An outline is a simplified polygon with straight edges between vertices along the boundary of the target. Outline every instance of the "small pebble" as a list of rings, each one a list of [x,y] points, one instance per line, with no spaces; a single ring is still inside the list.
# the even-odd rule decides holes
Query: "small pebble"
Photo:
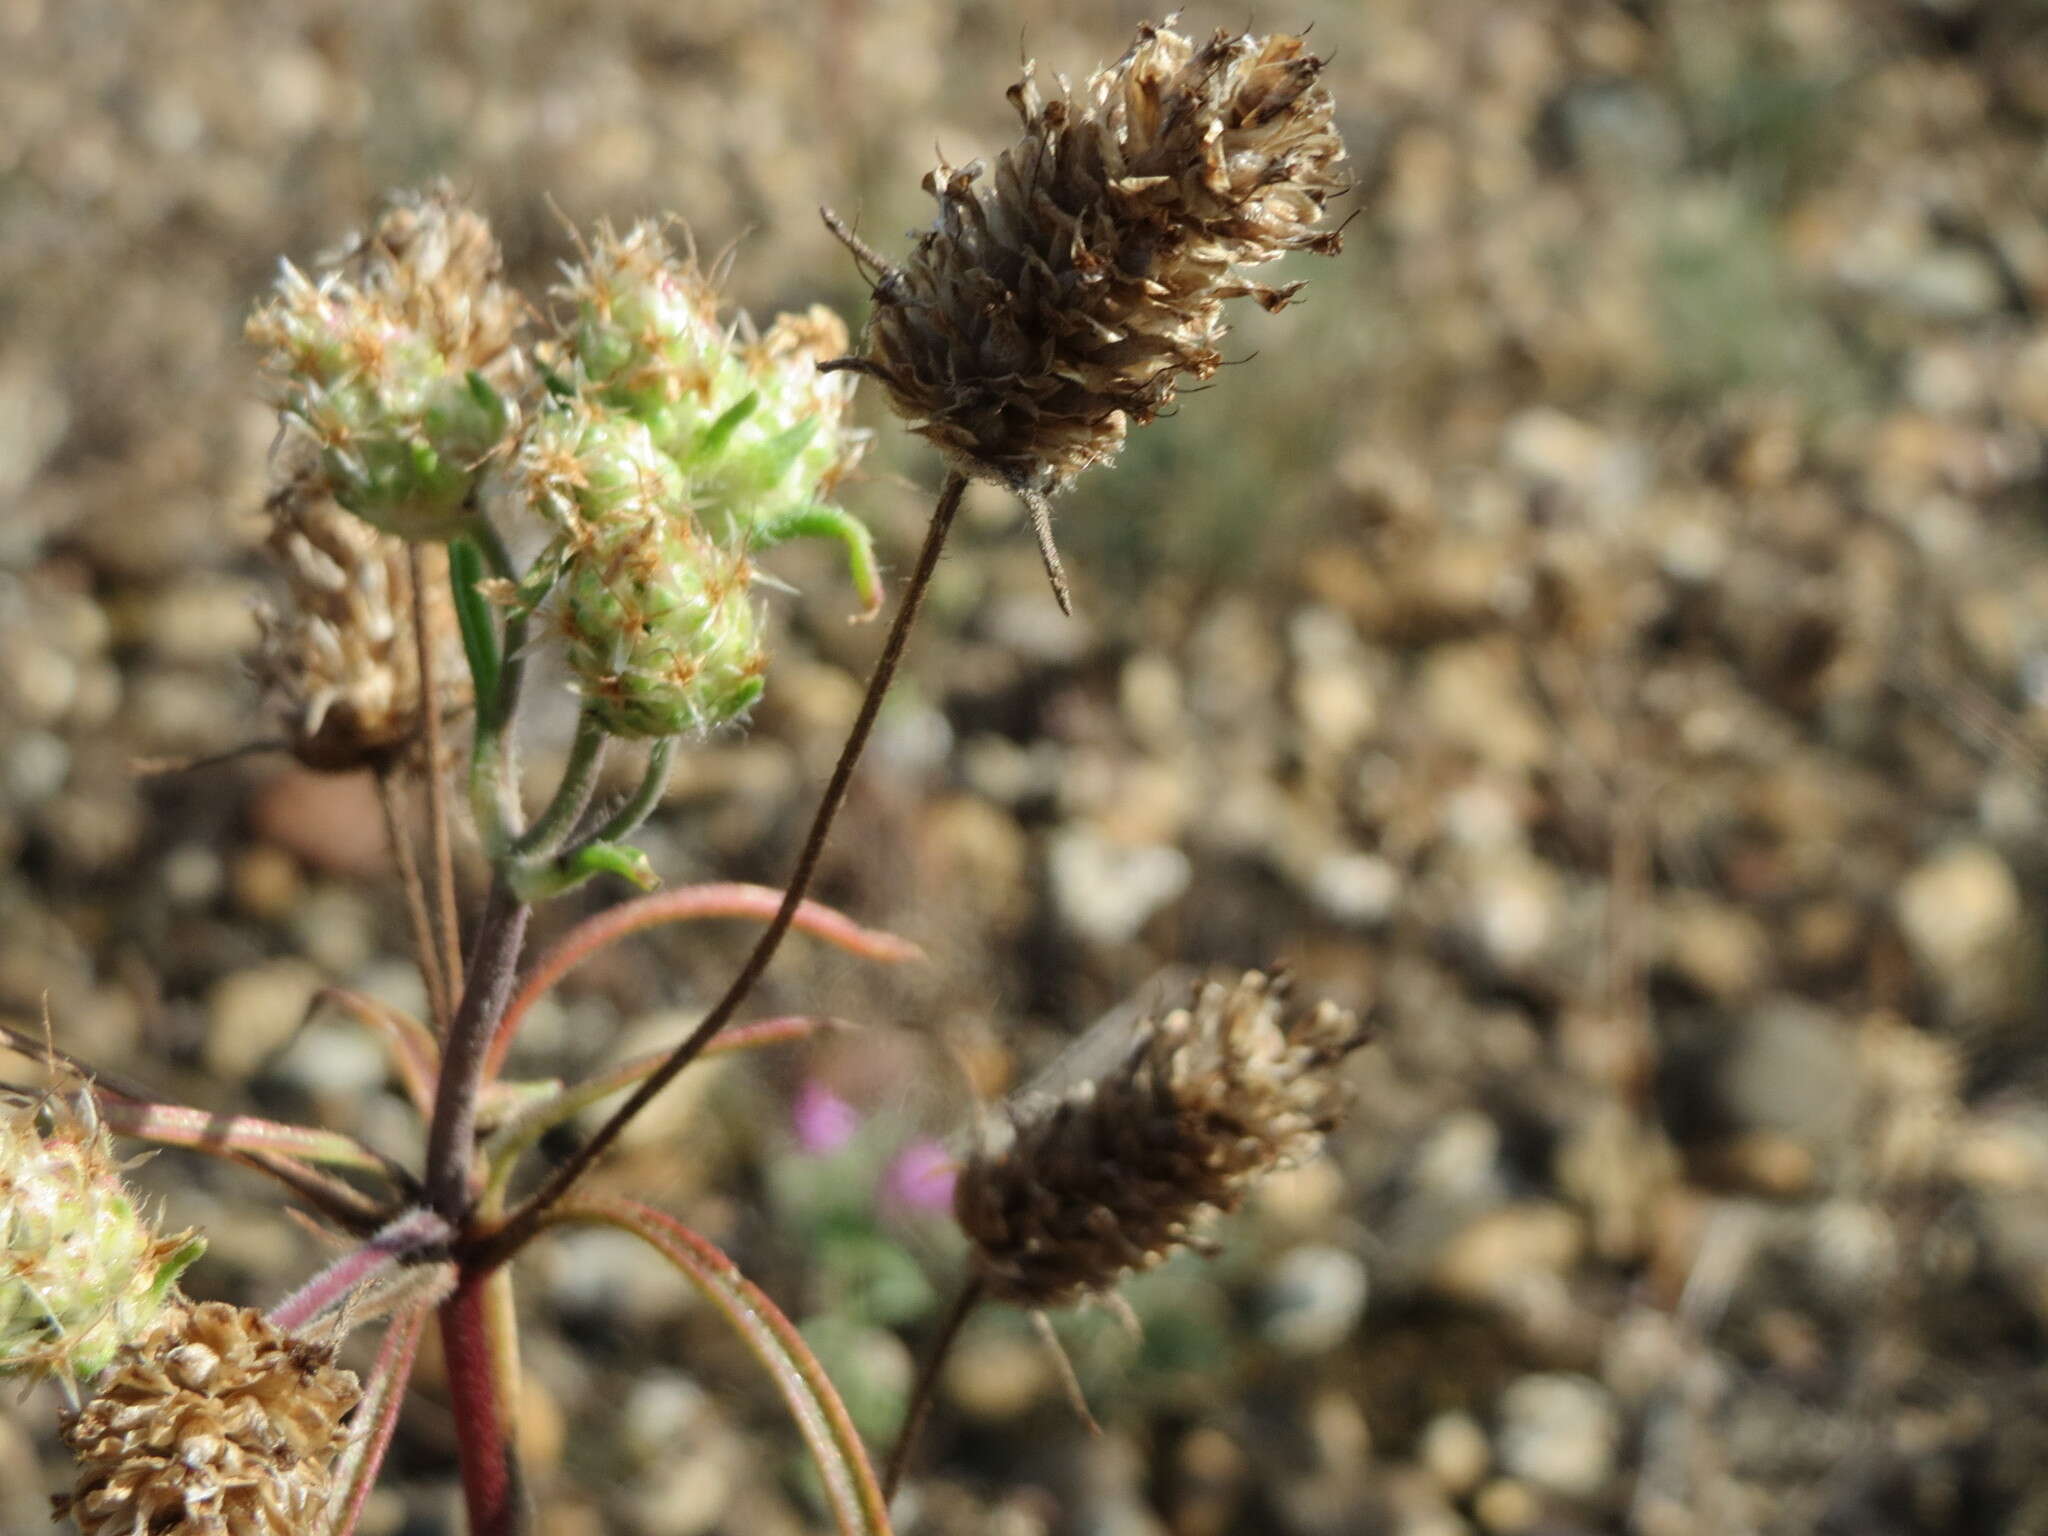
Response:
[[[1500,1399],[1499,1453],[1503,1469],[1515,1477],[1571,1498],[1589,1499],[1599,1495],[1613,1475],[1621,1424],[1611,1397],[1599,1384],[1584,1376],[1562,1373],[1526,1375],[1510,1385]]]
[[[1263,1314],[1261,1335],[1286,1355],[1321,1355],[1335,1348],[1350,1335],[1364,1313],[1368,1292],[1367,1269],[1362,1259],[1349,1250],[1326,1245],[1304,1245],[1289,1250],[1276,1260],[1260,1293]]]
[[[1438,1414],[1425,1426],[1418,1449],[1419,1459],[1446,1494],[1453,1498],[1462,1498],[1478,1486],[1491,1468],[1492,1449],[1483,1427],[1469,1413],[1455,1410]]]

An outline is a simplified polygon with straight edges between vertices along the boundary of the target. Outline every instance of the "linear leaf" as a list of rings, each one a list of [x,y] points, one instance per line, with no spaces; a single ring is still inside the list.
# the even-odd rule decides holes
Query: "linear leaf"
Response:
[[[629,1200],[594,1197],[566,1201],[546,1214],[547,1225],[575,1223],[608,1225],[634,1234],[661,1253],[732,1325],[776,1384],[817,1466],[835,1524],[842,1536],[890,1536],[887,1507],[862,1442],[825,1371],[790,1320],[715,1245],[665,1213]]]

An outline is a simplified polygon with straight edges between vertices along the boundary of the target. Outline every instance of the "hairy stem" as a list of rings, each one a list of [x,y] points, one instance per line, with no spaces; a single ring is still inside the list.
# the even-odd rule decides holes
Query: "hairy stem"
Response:
[[[354,1236],[368,1236],[386,1222],[392,1214],[387,1205],[379,1203],[338,1178],[308,1166],[291,1157],[259,1151],[238,1151],[228,1154],[231,1160],[266,1174],[285,1186],[315,1211]]]
[[[490,1042],[513,988],[531,907],[516,897],[502,876],[493,881],[474,944],[468,980],[447,1037],[428,1140],[425,1182],[427,1204],[450,1222],[460,1226],[470,1206],[478,1108]]]
[[[789,929],[816,870],[835,817],[845,801],[853,773],[872,730],[884,696],[896,670],[965,491],[966,478],[952,472],[942,488],[918,558],[854,722],[820,802],[780,906],[732,983],[696,1028],[622,1106],[480,1246],[486,1262],[501,1262],[532,1236],[548,1208],[568,1192],[632,1119],[697,1057],[707,1043],[727,1024],[763,973]]]
[[[542,857],[553,852],[572,829],[591,799],[609,738],[603,724],[587,709],[579,717],[564,775],[547,808],[513,844],[514,853],[523,857]]]
[[[447,1222],[432,1212],[416,1209],[383,1228],[364,1244],[332,1262],[268,1313],[270,1323],[288,1331],[301,1331],[321,1315],[345,1302],[352,1294],[405,1263],[438,1249],[444,1249],[452,1231]]]
[[[500,646],[495,691],[478,697],[469,778],[469,799],[479,834],[494,862],[510,851],[521,814],[518,765],[511,736],[527,667],[526,650],[529,621],[525,613],[516,611],[506,618]],[[493,577],[515,583],[518,575],[504,541],[488,523],[480,522],[472,535]]]
[[[673,736],[656,740],[650,747],[643,777],[630,799],[590,837],[595,842],[617,841],[632,835],[650,817],[669,784],[677,741]]]
[[[449,803],[443,756],[441,701],[434,642],[430,630],[424,551],[419,544],[408,545],[408,570],[412,599],[414,640],[422,707],[421,716],[431,862],[434,870],[435,916],[440,939],[441,968],[445,983],[444,996],[452,996],[462,983],[459,906],[456,892]]]
[[[361,1430],[335,1466],[336,1503],[320,1536],[353,1536],[389,1448],[411,1376],[426,1318],[424,1310],[397,1317],[391,1325],[377,1356],[356,1421]]]
[[[717,883],[674,888],[633,899],[598,912],[576,925],[533,964],[500,1020],[486,1075],[494,1081],[528,1011],[576,967],[631,934],[660,925],[711,918],[771,921],[783,897],[771,887],[737,883]],[[863,928],[833,909],[806,900],[797,907],[791,925],[853,954],[881,963],[900,963],[924,958],[921,948],[890,933]]]
[[[895,1442],[881,1476],[883,1498],[893,1501],[910,1457],[928,1417],[944,1362],[984,1292],[980,1275],[973,1275],[964,1283],[922,1363]]]

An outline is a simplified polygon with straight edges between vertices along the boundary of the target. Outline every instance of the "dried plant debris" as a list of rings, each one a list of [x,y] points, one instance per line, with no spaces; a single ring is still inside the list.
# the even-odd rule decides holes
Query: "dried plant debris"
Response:
[[[343,1420],[359,1398],[356,1377],[332,1365],[332,1349],[285,1334],[253,1311],[213,1301],[171,1311],[147,1338],[121,1352],[95,1397],[62,1427],[63,1439],[79,1464],[75,1491],[58,1505],[89,1536],[297,1536],[314,1529],[330,1503],[332,1464],[348,1439]]]
[[[882,382],[892,408],[964,473],[1011,487],[1030,503],[1063,607],[1065,588],[1045,525],[1045,497],[1120,449],[1129,427],[1149,423],[1172,402],[1182,379],[1205,380],[1222,364],[1223,301],[1248,295],[1271,310],[1284,306],[1301,285],[1265,286],[1243,274],[1295,250],[1335,253],[1339,232],[1320,228],[1326,202],[1347,186],[1339,168],[1345,155],[1319,61],[1296,36],[1217,33],[1200,46],[1172,28],[1146,25],[1124,57],[1073,92],[1043,95],[1032,70],[1010,92],[1024,136],[998,157],[992,177],[981,163],[941,165],[924,179],[940,213],[904,265],[881,271],[859,367]]]
[[[1341,1113],[1345,1095],[1335,1069],[1369,1034],[1355,1016],[1327,1002],[1307,1010],[1288,1006],[1286,982],[1250,971],[1235,983],[1200,984],[1184,1006],[1142,1017],[1113,1064],[1054,1093],[1026,1092],[1007,1104],[959,1177],[955,1212],[971,1243],[975,1269],[991,1296],[1035,1308],[1061,1307],[1112,1288],[1127,1274],[1151,1268],[1194,1239],[1205,1216],[1235,1209],[1261,1176],[1312,1157]]]
[[[407,544],[341,508],[309,472],[289,477],[270,497],[271,528],[265,547],[283,576],[284,600],[258,608],[260,639],[249,666],[281,716],[292,751],[307,766],[339,772],[389,762],[419,737],[423,705]],[[442,713],[467,707],[471,685],[447,583],[445,550],[428,545],[420,551],[429,594],[426,631],[435,653],[435,684]]]

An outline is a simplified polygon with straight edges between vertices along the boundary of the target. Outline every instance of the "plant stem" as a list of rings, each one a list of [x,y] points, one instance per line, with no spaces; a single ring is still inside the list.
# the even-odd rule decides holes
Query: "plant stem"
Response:
[[[439,1317],[470,1536],[517,1536],[531,1527],[517,1449],[510,1439],[490,1327],[489,1276],[479,1270],[465,1273],[454,1294],[440,1308]]]
[[[892,680],[965,491],[966,479],[950,472],[941,491],[921,549],[857,715],[820,802],[778,910],[731,984],[696,1028],[626,1102],[517,1209],[497,1232],[484,1237],[479,1254],[485,1263],[502,1262],[533,1236],[549,1206],[566,1194],[632,1119],[700,1053],[711,1038],[727,1024],[767,967],[791,925],[817,867],[834,819],[846,798],[852,775],[875,723],[884,694]]]
[[[367,1242],[334,1261],[270,1311],[267,1318],[277,1328],[299,1332],[324,1313],[344,1303],[353,1293],[410,1260],[431,1250],[444,1248],[453,1232],[446,1222],[430,1211],[414,1210],[383,1228]]]
[[[457,901],[447,787],[444,771],[440,693],[434,644],[430,631],[424,549],[416,543],[408,545],[408,569],[412,600],[414,638],[419,682],[431,861],[435,876],[436,916],[440,939],[441,964],[447,995],[452,996],[462,986],[462,971],[459,908]]]
[[[526,1013],[576,967],[631,934],[660,925],[713,918],[771,921],[783,895],[771,887],[737,883],[716,883],[673,888],[608,907],[577,924],[533,964],[499,1022],[487,1076],[495,1080]],[[807,900],[798,906],[791,925],[859,957],[891,965],[925,958],[919,946],[886,932],[863,928],[835,910]]]
[[[405,828],[395,772],[388,764],[379,766],[375,774],[387,836],[403,890],[417,961],[428,998],[430,1015],[438,1032],[447,1030],[451,1008],[423,882],[412,840]]]
[[[523,857],[542,857],[553,852],[574,826],[591,798],[609,738],[603,725],[591,711],[581,712],[562,781],[546,809],[513,844],[514,854]]]
[[[971,1314],[983,1296],[983,1284],[978,1273],[966,1279],[923,1362],[894,1445],[880,1478],[884,1498],[893,1501],[910,1456],[928,1418],[943,1364]]]
[[[642,780],[630,799],[591,836],[590,841],[597,842],[617,841],[632,835],[647,819],[659,803],[670,779],[677,741],[673,736],[656,740],[651,746]]]
[[[367,1237],[390,1219],[392,1210],[339,1179],[286,1156],[258,1151],[239,1151],[227,1154],[230,1159],[273,1177],[323,1216],[354,1236]]]
[[[428,1206],[459,1228],[470,1208],[478,1107],[490,1040],[513,989],[530,907],[513,895],[503,876],[494,879],[476,936],[467,983],[447,1036],[428,1140],[425,1183]]]

